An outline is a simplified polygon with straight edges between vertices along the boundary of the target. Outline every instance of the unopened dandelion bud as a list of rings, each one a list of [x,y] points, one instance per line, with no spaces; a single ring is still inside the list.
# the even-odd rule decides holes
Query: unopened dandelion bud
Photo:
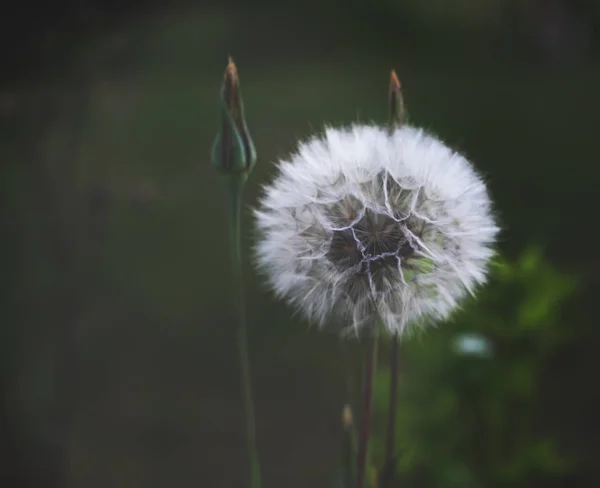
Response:
[[[344,428],[346,430],[352,427],[353,423],[353,417],[351,408],[349,405],[345,405],[342,412],[342,424]]]
[[[401,87],[400,82],[395,71],[393,69],[390,74],[389,97],[390,127],[393,131],[396,127],[404,125],[406,121],[406,112]]]
[[[335,486],[341,488],[356,487],[356,471],[357,449],[355,437],[355,432],[351,407],[349,405],[345,405],[342,411],[342,421],[343,431],[342,444],[339,474],[339,479]]]
[[[221,126],[213,144],[211,157],[213,165],[221,172],[231,174],[246,174],[250,172],[256,161],[256,151],[248,130],[244,116],[244,110],[237,68],[230,57],[224,76],[224,80],[220,92],[221,116],[222,114]]]

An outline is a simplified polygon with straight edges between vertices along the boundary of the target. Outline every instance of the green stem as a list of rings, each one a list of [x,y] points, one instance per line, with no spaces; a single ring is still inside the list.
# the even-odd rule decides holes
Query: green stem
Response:
[[[363,401],[363,415],[358,449],[357,470],[357,488],[364,488],[367,475],[368,463],[368,447],[371,434],[372,398],[376,368],[377,360],[377,350],[378,342],[377,331],[376,329],[368,347],[365,358],[364,380]]]
[[[251,480],[251,488],[261,488],[260,468],[256,443],[256,433],[253,398],[252,393],[247,331],[244,287],[242,269],[241,240],[241,211],[243,187],[246,179],[246,175],[232,175],[230,181],[230,232],[232,268],[236,289],[234,293],[237,301],[236,305],[238,316],[238,349],[241,372],[241,383],[244,409],[245,413],[247,445],[250,466]]]
[[[389,399],[388,422],[386,449],[386,463],[392,463],[395,457],[395,439],[397,406],[398,374],[398,333],[393,334],[390,355],[390,382]]]

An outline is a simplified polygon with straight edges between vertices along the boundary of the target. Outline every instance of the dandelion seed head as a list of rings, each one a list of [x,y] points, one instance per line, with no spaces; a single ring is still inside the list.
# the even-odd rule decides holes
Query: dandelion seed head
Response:
[[[486,186],[469,162],[426,131],[410,126],[399,127],[392,133],[374,125],[356,125],[346,128],[327,128],[324,133],[302,142],[289,158],[278,163],[278,173],[273,182],[267,186],[254,213],[259,237],[256,249],[256,261],[276,294],[291,303],[309,319],[321,325],[337,322],[353,332],[364,331],[380,321],[389,331],[404,332],[408,326],[445,319],[459,304],[462,297],[486,281],[487,268],[498,229],[495,223]]]

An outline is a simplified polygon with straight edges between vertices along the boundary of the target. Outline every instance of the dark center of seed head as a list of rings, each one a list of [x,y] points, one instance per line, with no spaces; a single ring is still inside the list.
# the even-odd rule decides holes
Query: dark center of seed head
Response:
[[[374,213],[370,210],[366,210],[364,217],[350,229],[334,231],[327,258],[342,271],[357,266],[359,272],[365,272],[367,268],[367,262],[371,273],[390,267],[397,268],[397,257],[404,258],[413,254],[414,250],[406,237],[399,224],[387,215]]]

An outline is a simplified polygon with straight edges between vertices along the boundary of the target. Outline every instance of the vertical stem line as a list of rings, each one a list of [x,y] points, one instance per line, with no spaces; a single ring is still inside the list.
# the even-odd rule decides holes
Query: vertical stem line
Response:
[[[359,440],[357,464],[357,488],[365,488],[366,473],[368,466],[368,447],[371,434],[372,400],[373,389],[377,362],[377,352],[378,342],[377,331],[375,331],[367,347],[365,358],[363,400],[363,416]]]
[[[260,488],[261,484],[260,466],[256,444],[256,432],[249,357],[244,289],[242,265],[241,244],[241,211],[243,187],[246,179],[246,175],[231,175],[229,193],[230,199],[230,233],[232,270],[234,275],[236,304],[238,319],[238,349],[240,364],[242,396],[245,415],[247,446],[250,466],[251,482],[251,488]]]
[[[386,452],[385,456],[386,460],[386,464],[392,462],[395,456],[395,435],[396,425],[397,403],[398,377],[398,334],[397,332],[392,336],[392,341],[390,355],[390,377],[389,400],[388,422],[387,431]]]

